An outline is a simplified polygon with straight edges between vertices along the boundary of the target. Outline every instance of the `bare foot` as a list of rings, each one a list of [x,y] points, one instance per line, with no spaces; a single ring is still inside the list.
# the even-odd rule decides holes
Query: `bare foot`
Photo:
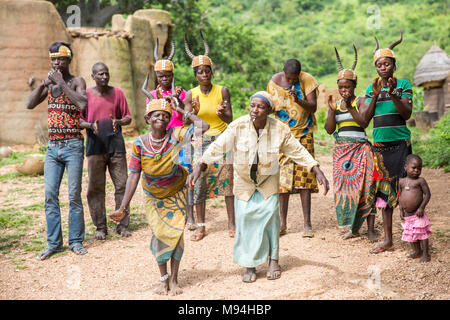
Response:
[[[346,232],[343,236],[342,234],[342,239],[346,240],[352,238],[359,237],[359,234],[355,234],[351,232],[353,231],[350,231]]]
[[[368,230],[368,237],[369,241],[373,242],[377,242],[378,240],[378,238],[376,234],[375,230]]]
[[[424,254],[423,254],[420,260],[420,262],[429,262],[431,259],[430,255]]]
[[[119,234],[123,237],[129,237],[131,236],[131,232],[125,228],[124,228],[120,230]]]
[[[246,272],[244,273],[242,281],[247,283],[251,283],[256,281],[256,268],[247,268]]]
[[[167,295],[169,290],[169,281],[167,278],[167,280],[160,282],[160,283],[156,289],[154,291],[155,294],[162,295]]]
[[[408,255],[407,257],[411,259],[415,259],[420,257],[422,254],[422,252],[420,251],[416,252],[412,252],[414,253]]]
[[[179,286],[176,280],[171,280],[169,284],[170,292],[170,294],[174,296],[174,295],[178,295],[183,293],[183,292]]]
[[[190,231],[196,230],[197,226],[194,219],[190,217],[189,216],[186,224],[187,229]]]
[[[95,236],[95,239],[100,240],[106,240],[106,232],[102,230],[101,230],[97,231],[97,232]]]

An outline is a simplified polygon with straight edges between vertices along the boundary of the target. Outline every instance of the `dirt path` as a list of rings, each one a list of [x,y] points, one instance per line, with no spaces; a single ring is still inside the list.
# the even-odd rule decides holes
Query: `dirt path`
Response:
[[[280,238],[280,262],[282,269],[282,278],[275,281],[265,280],[266,264],[257,268],[258,280],[252,284],[246,284],[241,281],[243,269],[232,262],[233,239],[228,237],[225,207],[222,199],[210,202],[207,209],[207,236],[200,242],[189,241],[190,231],[185,232],[185,252],[181,263],[179,280],[184,293],[176,297],[154,295],[153,290],[159,279],[158,268],[149,249],[149,227],[145,226],[137,229],[130,238],[123,239],[117,237],[101,242],[93,239],[91,231],[85,243],[90,252],[81,258],[67,251],[43,262],[35,261],[36,252],[16,252],[15,259],[21,259],[26,267],[18,268],[7,253],[0,256],[0,299],[224,299],[449,299],[450,276],[449,269],[449,174],[444,174],[442,170],[423,169],[423,174],[431,187],[432,197],[428,209],[428,215],[433,225],[433,234],[430,241],[432,248],[432,261],[426,264],[406,259],[410,247],[400,240],[401,232],[397,210],[394,211],[394,242],[397,250],[376,255],[368,254],[373,245],[366,238],[366,225],[362,229],[362,237],[345,241],[340,239],[333,207],[333,195],[331,191],[325,198],[320,194],[312,195],[312,221],[316,236],[311,239],[301,239],[302,219],[299,197],[291,197],[288,219],[288,234]],[[319,157],[322,167],[330,181],[332,173],[330,157]],[[35,189],[33,196],[43,202],[42,185]],[[4,189],[12,186],[3,182],[0,203],[8,197]],[[142,198],[140,188],[132,202],[138,205]],[[378,214],[376,227],[382,239],[381,218]],[[41,216],[40,234],[45,238],[44,220]],[[61,201],[67,201],[67,191],[61,188]],[[89,212],[85,203],[85,220],[90,221]],[[67,220],[67,205],[63,210],[63,219]],[[83,200],[86,194],[86,182],[84,178]],[[24,199],[18,201],[26,202],[32,194],[27,194]],[[110,205],[112,199],[108,194]]]

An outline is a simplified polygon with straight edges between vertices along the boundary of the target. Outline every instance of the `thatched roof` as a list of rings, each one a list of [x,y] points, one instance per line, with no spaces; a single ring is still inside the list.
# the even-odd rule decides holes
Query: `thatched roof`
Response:
[[[445,79],[448,75],[449,70],[450,72],[450,58],[445,51],[440,48],[435,44],[433,45],[422,58],[417,67],[414,77],[414,82],[416,86],[418,86],[424,83],[432,81],[439,81]]]

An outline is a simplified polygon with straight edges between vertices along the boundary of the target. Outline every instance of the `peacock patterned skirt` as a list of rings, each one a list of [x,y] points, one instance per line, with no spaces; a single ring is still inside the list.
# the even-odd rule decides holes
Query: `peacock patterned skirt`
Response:
[[[381,155],[376,153],[371,143],[367,141],[359,141],[352,139],[340,138],[336,137],[336,141],[333,153],[333,174],[334,196],[338,226],[343,227],[348,225],[353,233],[357,233],[368,215],[376,212],[375,202],[377,197],[381,198],[391,207],[397,206],[397,200],[395,192],[391,186],[387,171],[384,167]]]

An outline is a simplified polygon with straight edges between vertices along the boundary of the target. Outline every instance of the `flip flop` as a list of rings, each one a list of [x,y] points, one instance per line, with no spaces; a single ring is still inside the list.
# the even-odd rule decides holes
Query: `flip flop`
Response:
[[[198,241],[202,240],[205,236],[206,232],[200,231],[202,232],[195,233],[191,236],[190,240],[193,241]]]
[[[229,229],[228,232],[230,238],[234,238],[235,236],[235,234],[236,230]]]
[[[281,276],[281,270],[279,269],[275,270],[271,271],[273,272],[268,271],[267,274],[267,279],[270,280],[275,280],[280,278]]]
[[[80,255],[84,255],[88,253],[87,249],[81,244],[75,244],[71,249],[75,254]]]
[[[384,247],[380,245],[381,246],[378,246],[370,250],[369,253],[374,254],[383,253],[381,252],[390,251],[394,251],[394,245],[391,246],[386,248],[387,247]]]
[[[243,277],[242,281],[246,283],[251,283],[256,281],[256,272],[254,273],[250,273],[246,271]]]
[[[284,227],[280,227],[279,235],[281,236],[287,234],[287,226],[282,226]]]
[[[41,261],[48,259],[49,257],[58,252],[61,252],[59,251],[49,249],[45,249],[44,251],[39,254],[36,258],[36,260]]]
[[[314,236],[314,234],[312,230],[305,230],[302,235],[303,238],[313,238]]]

